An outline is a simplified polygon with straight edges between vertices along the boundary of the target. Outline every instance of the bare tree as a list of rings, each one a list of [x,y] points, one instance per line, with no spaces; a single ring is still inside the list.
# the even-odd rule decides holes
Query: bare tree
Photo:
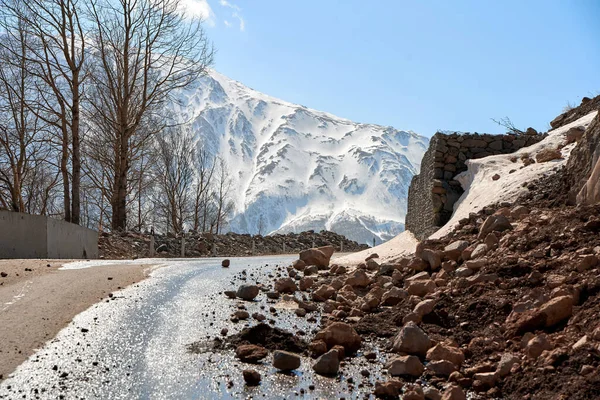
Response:
[[[14,211],[25,212],[38,209],[44,214],[47,210],[48,196],[56,180],[36,179],[49,165],[42,166],[50,156],[51,149],[47,146],[44,139],[45,127],[33,108],[40,94],[36,89],[38,85],[30,60],[30,47],[35,38],[26,28],[26,22],[22,17],[20,8],[3,8],[0,14],[0,28],[3,32],[0,43],[0,203],[3,207]],[[23,6],[15,2],[14,7]],[[36,204],[39,200],[43,204]]]
[[[168,118],[154,118],[155,124],[148,126],[148,121],[159,115],[173,98],[174,91],[185,87],[207,72],[208,66],[212,64],[214,51],[203,31],[201,20],[185,18],[182,11],[183,7],[182,0],[93,0],[90,4],[90,12],[93,19],[94,67],[93,81],[94,91],[93,113],[102,120],[102,125],[113,132],[115,155],[112,168],[114,176],[110,202],[112,210],[112,229],[125,229],[127,222],[128,175],[131,167],[131,144],[137,130],[144,124],[151,128],[147,133],[151,135],[161,131],[174,122]]]
[[[44,83],[38,87],[39,99],[34,110],[39,112],[38,117],[56,128],[61,148],[61,156],[60,167],[62,176],[65,220],[79,225],[80,210],[81,153],[80,148],[81,137],[80,130],[81,101],[85,78],[84,67],[86,60],[86,48],[84,26],[81,7],[78,0],[0,0],[0,5],[9,12],[18,15],[29,35],[35,37],[35,41],[29,41],[27,45],[30,73],[34,74]]]
[[[195,180],[194,162],[195,155],[194,140],[190,131],[184,127],[170,128],[157,136],[156,172],[155,176],[158,183],[158,194],[159,202],[173,232],[178,233],[182,232],[191,212],[194,178]]]
[[[230,178],[228,167],[226,162],[223,158],[219,158],[217,165],[217,177],[216,186],[214,190],[214,197],[216,204],[216,217],[214,225],[216,234],[219,234],[226,223],[228,216],[233,212],[234,204],[231,198],[231,192],[233,184],[231,177]]]
[[[196,181],[194,187],[194,200],[193,227],[193,231],[206,230],[207,215],[209,210],[210,196],[210,189],[216,165],[215,159],[209,153],[205,147],[199,145],[196,151],[195,163],[196,175]]]

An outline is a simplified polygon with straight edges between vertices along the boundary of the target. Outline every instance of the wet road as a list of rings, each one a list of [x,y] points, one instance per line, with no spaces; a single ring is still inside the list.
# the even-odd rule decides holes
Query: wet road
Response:
[[[304,358],[298,373],[290,374],[277,373],[271,365],[271,356],[258,365],[244,364],[235,359],[232,350],[194,354],[188,351],[189,344],[218,337],[222,328],[227,326],[230,335],[257,322],[251,320],[234,324],[229,319],[238,302],[226,299],[220,292],[237,288],[241,281],[234,278],[243,270],[247,271],[247,282],[271,283],[267,276],[275,273],[276,265],[289,265],[293,257],[274,257],[232,258],[230,269],[221,268],[219,259],[169,261],[167,266],[156,270],[147,280],[115,293],[111,299],[96,305],[79,315],[49,343],[23,364],[9,378],[0,384],[0,399],[36,398],[45,399],[172,399],[265,398],[270,399],[293,398],[361,398],[370,393],[378,370],[375,365],[370,365],[371,378],[362,378],[359,372],[366,364],[363,356],[344,368],[338,378],[326,378],[312,374],[311,359]],[[309,340],[319,324],[296,316],[291,309],[280,309],[275,326],[294,332],[301,330],[307,332],[305,339]],[[261,387],[249,388],[244,385],[241,371],[248,368],[257,369],[263,376]],[[270,318],[266,296],[260,294],[256,302],[245,302],[248,313],[260,312]]]

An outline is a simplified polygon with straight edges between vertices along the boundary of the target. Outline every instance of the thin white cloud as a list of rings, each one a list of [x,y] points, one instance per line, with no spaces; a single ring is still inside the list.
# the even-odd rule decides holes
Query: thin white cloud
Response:
[[[231,14],[231,18],[237,19],[239,23],[239,28],[241,32],[245,31],[245,21],[242,15],[241,14],[242,9],[238,6],[226,0],[219,0],[219,4],[223,7],[233,10]],[[231,22],[227,21],[225,21],[225,25],[229,27],[231,26]]]
[[[207,0],[183,0],[182,3],[184,9],[184,13],[189,16],[195,18],[201,18],[210,26],[215,26],[214,14]]]
[[[224,23],[226,27],[230,28],[231,27],[231,23],[227,20],[224,20]]]
[[[241,32],[245,31],[245,22],[243,18],[237,13],[234,13],[231,15],[239,20],[239,28]]]
[[[232,4],[225,0],[220,0],[219,2],[221,6],[226,7],[228,7],[233,9],[237,11],[241,11],[240,7],[236,5]]]

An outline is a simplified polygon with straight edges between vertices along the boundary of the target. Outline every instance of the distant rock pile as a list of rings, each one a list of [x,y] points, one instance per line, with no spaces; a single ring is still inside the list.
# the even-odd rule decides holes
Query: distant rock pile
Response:
[[[223,256],[228,257],[298,253],[308,248],[315,247],[331,246],[335,251],[352,252],[364,250],[369,246],[347,239],[343,236],[331,231],[307,231],[300,233],[279,234],[268,236],[229,233],[222,235],[217,235],[209,233],[188,233],[185,238],[185,257]],[[109,259],[125,259],[149,257],[150,241],[150,234],[128,231],[126,232],[103,232],[99,239],[99,250],[100,258]],[[155,235],[155,257],[181,257],[181,238],[174,235]]]

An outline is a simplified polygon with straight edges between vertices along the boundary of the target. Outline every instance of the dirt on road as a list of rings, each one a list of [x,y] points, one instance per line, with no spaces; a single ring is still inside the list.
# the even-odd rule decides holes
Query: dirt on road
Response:
[[[76,270],[58,270],[67,260],[0,260],[0,381],[6,378],[13,370],[58,333],[63,328],[69,324],[74,317],[94,304],[111,296],[112,292],[143,280],[148,274],[151,267],[147,265],[109,265]]]

